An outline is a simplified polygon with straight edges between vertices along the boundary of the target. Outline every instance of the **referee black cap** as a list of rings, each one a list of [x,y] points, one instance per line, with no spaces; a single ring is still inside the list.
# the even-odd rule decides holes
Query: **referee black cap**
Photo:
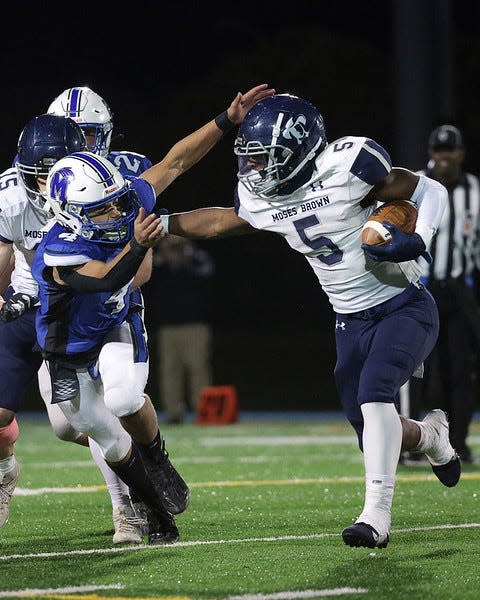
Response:
[[[428,144],[430,152],[441,149],[451,149],[462,148],[464,147],[462,134],[458,128],[449,124],[445,124],[436,128],[431,132]]]

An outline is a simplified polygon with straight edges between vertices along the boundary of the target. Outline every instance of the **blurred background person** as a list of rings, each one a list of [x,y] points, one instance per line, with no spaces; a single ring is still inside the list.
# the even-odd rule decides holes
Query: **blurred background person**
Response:
[[[436,235],[432,241],[430,251],[434,261],[430,264],[419,258],[423,272],[422,281],[428,288],[437,302],[440,320],[440,332],[436,346],[425,364],[425,375],[423,379],[412,377],[401,392],[407,396],[408,416],[418,420],[427,391],[438,381],[438,392],[442,394],[443,407],[449,415],[450,425],[450,440],[463,462],[470,463],[475,462],[467,442],[467,437],[475,406],[473,380],[475,351],[480,347],[480,312],[474,293],[474,274],[479,252],[480,204],[479,178],[463,170],[465,151],[461,130],[450,124],[444,124],[431,131],[428,144],[429,161],[426,169],[421,172],[443,184],[448,192],[448,203]]]
[[[198,401],[201,389],[212,384],[211,350],[212,340],[211,322],[212,286],[214,274],[214,264],[209,254],[195,243],[179,236],[169,235],[164,238],[154,252],[152,277],[145,287],[145,294],[150,322],[150,331],[154,332],[154,340],[157,357],[157,374],[158,388],[163,409],[168,423],[177,424],[184,421],[187,410],[195,411]]]

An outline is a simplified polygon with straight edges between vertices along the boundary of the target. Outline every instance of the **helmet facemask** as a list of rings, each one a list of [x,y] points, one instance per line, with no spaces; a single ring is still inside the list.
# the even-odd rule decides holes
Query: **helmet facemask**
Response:
[[[101,201],[81,206],[73,204],[69,204],[69,212],[75,214],[82,221],[81,236],[95,242],[116,244],[128,241],[133,235],[133,223],[137,215],[140,205],[135,191],[127,183],[124,188]],[[118,212],[118,217],[111,218],[112,211]],[[105,220],[98,220],[103,216],[111,215]]]

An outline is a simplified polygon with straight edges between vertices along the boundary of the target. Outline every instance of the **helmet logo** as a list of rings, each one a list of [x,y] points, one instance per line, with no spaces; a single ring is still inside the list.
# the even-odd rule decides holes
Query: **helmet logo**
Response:
[[[68,185],[74,175],[72,169],[69,167],[63,167],[54,173],[51,180],[50,185],[50,195],[55,198],[61,202],[66,201],[66,194]]]
[[[284,138],[289,139],[295,138],[298,144],[301,144],[302,139],[309,136],[309,132],[305,129],[306,121],[306,117],[303,115],[298,115],[294,121],[292,117],[286,122],[285,128],[282,134]]]

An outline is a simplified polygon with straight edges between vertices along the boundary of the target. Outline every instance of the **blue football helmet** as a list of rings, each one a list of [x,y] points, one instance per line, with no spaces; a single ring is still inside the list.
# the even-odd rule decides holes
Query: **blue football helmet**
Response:
[[[298,97],[286,94],[279,94],[262,100],[253,106],[246,116],[239,129],[235,143],[234,151],[238,158],[238,179],[250,192],[260,197],[269,197],[286,189],[292,191],[291,186],[285,185],[313,168],[311,162],[327,145],[325,129],[323,119],[318,111],[311,103]]]
[[[17,148],[18,158],[16,165],[19,174],[19,178],[23,185],[32,204],[42,210],[47,210],[45,206],[46,199],[44,194],[40,190],[37,178],[46,179],[51,168],[58,160],[71,153],[83,150],[86,144],[84,135],[80,127],[72,119],[46,114],[33,118],[24,128],[20,135]]]
[[[125,179],[115,166],[106,159],[90,152],[78,152],[70,155],[57,162],[48,174],[46,194],[56,220],[79,236],[96,243],[117,244],[125,243],[133,236],[133,223],[137,215],[140,204],[135,187]]]

